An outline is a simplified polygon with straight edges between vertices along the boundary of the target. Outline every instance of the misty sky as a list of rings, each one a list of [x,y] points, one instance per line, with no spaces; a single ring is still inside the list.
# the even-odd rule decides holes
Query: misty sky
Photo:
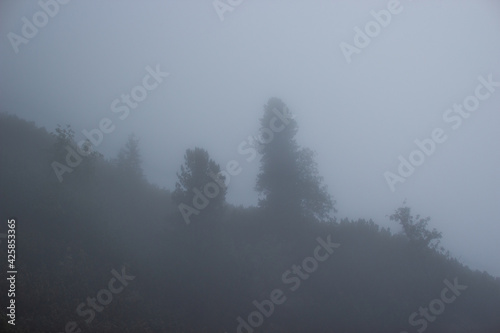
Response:
[[[211,1],[69,1],[26,43],[19,44],[17,54],[8,36],[10,32],[22,36],[23,16],[30,21],[41,8],[37,2],[7,0],[0,3],[0,89],[1,111],[14,114],[53,131],[57,124],[72,124],[78,141],[84,139],[82,131],[95,129],[103,118],[111,119],[116,130],[105,135],[97,150],[113,159],[129,134],[134,133],[140,138],[144,171],[149,181],[173,190],[185,150],[197,146],[207,149],[212,158],[223,167],[232,159],[239,161],[243,171],[230,180],[227,200],[233,204],[256,205],[257,193],[253,190],[259,165],[258,159],[248,163],[238,150],[240,144],[258,132],[263,106],[270,97],[280,97],[294,114],[299,126],[298,144],[315,150],[320,172],[337,202],[338,218],[372,218],[380,225],[400,230],[388,217],[406,199],[413,212],[432,217],[430,226],[443,232],[443,245],[462,262],[500,277],[500,176],[500,152],[497,147],[500,137],[500,87],[457,124],[442,118],[448,109],[474,95],[481,76],[500,83],[500,3],[496,1],[401,1],[398,10],[368,45],[352,55],[349,64],[339,46],[343,42],[354,46],[355,27],[362,29],[374,18],[370,12],[386,9],[391,1],[246,1],[219,16]],[[434,128],[441,128],[446,137],[404,183],[398,182],[393,193],[384,177],[386,171],[397,173],[400,155],[407,159],[417,147],[414,141],[430,138]],[[169,73],[125,119],[112,110],[111,103],[142,83],[148,67]]]

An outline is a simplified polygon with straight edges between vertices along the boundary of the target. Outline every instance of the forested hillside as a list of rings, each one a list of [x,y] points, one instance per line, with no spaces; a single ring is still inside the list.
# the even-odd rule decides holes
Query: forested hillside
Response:
[[[186,150],[185,161],[171,161],[179,165],[177,187],[167,190],[148,183],[141,169],[140,142],[132,135],[115,158],[105,158],[88,143],[77,145],[72,127],[60,126],[53,134],[13,115],[0,114],[1,220],[16,218],[16,326],[7,325],[9,318],[3,315],[0,332],[369,332],[464,332],[477,333],[500,332],[500,279],[464,266],[439,245],[440,233],[427,227],[429,219],[420,217],[405,204],[388,213],[396,228],[401,225],[402,233],[393,233],[370,220],[349,220],[336,217],[335,189],[326,189],[318,172],[312,150],[298,146],[295,138],[299,124],[285,112],[286,106],[278,99],[269,99],[260,126],[267,129],[254,147],[248,147],[248,157],[259,156],[261,165],[255,188],[261,194],[258,207],[237,207],[227,204],[224,171],[237,173],[238,165],[222,168],[203,147]],[[0,281],[2,307],[7,304],[5,291],[10,288],[3,268]],[[2,258],[7,258],[7,245],[2,241],[0,252]]]

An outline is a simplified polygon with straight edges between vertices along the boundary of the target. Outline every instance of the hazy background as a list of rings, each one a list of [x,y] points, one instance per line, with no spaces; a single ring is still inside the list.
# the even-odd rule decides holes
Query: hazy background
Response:
[[[222,167],[231,159],[239,160],[244,171],[231,179],[227,200],[232,204],[255,205],[258,197],[253,189],[259,164],[257,159],[249,164],[237,151],[238,144],[257,133],[264,103],[272,96],[281,98],[295,115],[299,125],[298,143],[316,150],[319,169],[337,202],[338,217],[371,218],[378,224],[400,230],[387,217],[406,199],[413,212],[432,217],[430,226],[443,232],[443,245],[465,264],[500,277],[500,222],[500,153],[499,148],[500,88],[454,131],[441,119],[445,110],[474,92],[478,76],[492,73],[495,81],[500,81],[500,3],[496,1],[442,1],[431,3],[401,0],[402,11],[361,53],[354,55],[348,65],[338,45],[343,41],[353,45],[354,26],[362,28],[372,19],[369,11],[387,8],[387,1],[245,1],[220,20],[211,1],[73,1],[66,5],[16,54],[7,37],[8,32],[21,33],[23,15],[30,19],[40,8],[37,2],[8,0],[0,3],[0,89],[1,111],[15,114],[53,131],[57,124],[72,124],[78,140],[84,139],[80,131],[96,128],[103,117],[111,118],[116,128],[97,149],[108,158],[114,158],[130,132],[140,137],[144,171],[150,181],[172,190],[185,150],[197,146],[205,148]],[[449,138],[402,184],[397,184],[395,193],[391,192],[383,176],[384,171],[396,172],[398,155],[408,156],[416,147],[412,141],[429,137],[435,127],[442,127]],[[157,66],[171,75],[122,121],[110,108],[111,102],[142,82],[146,66]]]

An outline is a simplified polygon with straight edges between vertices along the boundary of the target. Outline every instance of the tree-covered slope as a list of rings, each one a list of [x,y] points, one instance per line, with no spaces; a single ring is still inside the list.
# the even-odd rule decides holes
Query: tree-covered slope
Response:
[[[17,223],[16,236],[18,272],[16,290],[16,327],[4,323],[8,320],[3,314],[0,329],[22,332],[183,332],[479,332],[500,332],[500,279],[465,267],[442,250],[407,234],[394,234],[371,221],[328,218],[322,221],[309,212],[315,201],[309,197],[295,215],[283,214],[283,206],[273,206],[278,197],[268,193],[260,207],[234,207],[221,200],[217,202],[217,209],[201,211],[189,225],[177,207],[182,200],[192,201],[191,188],[180,187],[173,201],[169,191],[147,183],[137,163],[140,144],[131,139],[117,159],[106,159],[95,152],[59,182],[51,164],[65,149],[64,143],[75,148],[70,132],[49,133],[23,120],[3,114],[0,118],[1,197],[0,208],[2,220],[15,216]],[[320,177],[302,173],[300,178],[322,193],[318,202],[322,216],[327,216],[326,208],[332,209],[334,201],[325,194]],[[117,290],[116,273],[129,276],[120,292],[112,293],[112,300],[107,303],[104,290]],[[2,304],[6,304],[7,279],[2,269],[0,283]],[[195,166],[186,161],[184,180],[197,173]],[[198,152],[211,170],[220,170],[201,150],[192,150]],[[425,226],[416,231],[417,219],[406,229],[425,235]],[[287,197],[291,203],[303,200],[299,194]],[[6,247],[4,242],[0,248],[1,258],[7,258]],[[314,169],[309,158],[309,167],[303,165],[302,172]],[[270,161],[261,171],[274,170]],[[273,186],[259,186],[264,192]],[[287,183],[282,178],[274,186]]]

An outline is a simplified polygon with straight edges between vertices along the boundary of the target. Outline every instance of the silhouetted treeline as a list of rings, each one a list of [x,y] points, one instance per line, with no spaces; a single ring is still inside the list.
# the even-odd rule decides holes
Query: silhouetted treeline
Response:
[[[294,139],[298,126],[282,101],[272,98],[265,106],[260,126],[265,129],[251,146],[243,147],[248,159],[255,154],[260,158],[261,168],[255,185],[261,197],[257,207],[237,207],[227,204],[224,171],[237,173],[238,165],[221,167],[203,148],[188,149],[184,161],[179,161],[178,185],[171,192],[148,183],[141,169],[140,142],[132,135],[114,159],[106,159],[86,143],[76,144],[72,127],[60,127],[52,134],[12,115],[0,114],[1,218],[17,217],[16,243],[17,249],[16,327],[9,325],[4,314],[1,319],[0,332],[68,332],[67,323],[75,321],[74,332],[235,332],[273,332],[475,332],[500,332],[500,279],[465,267],[436,245],[442,234],[427,230],[427,220],[413,215],[408,206],[397,208],[390,218],[403,226],[403,233],[394,234],[371,221],[335,219],[335,202],[318,173],[312,151],[299,146]],[[113,270],[135,277],[90,319],[91,307],[86,304],[87,316],[78,315],[77,307],[100,292],[114,276]],[[277,289],[281,290],[283,302],[275,305],[269,317],[260,311],[263,323],[253,328],[251,314]],[[6,272],[1,270],[0,289],[7,290]],[[445,281],[466,286],[453,292]],[[0,245],[0,257],[6,258],[6,246]],[[339,244],[331,252],[324,242]],[[419,312],[429,307],[439,314]],[[6,292],[1,293],[2,304],[6,305]]]

